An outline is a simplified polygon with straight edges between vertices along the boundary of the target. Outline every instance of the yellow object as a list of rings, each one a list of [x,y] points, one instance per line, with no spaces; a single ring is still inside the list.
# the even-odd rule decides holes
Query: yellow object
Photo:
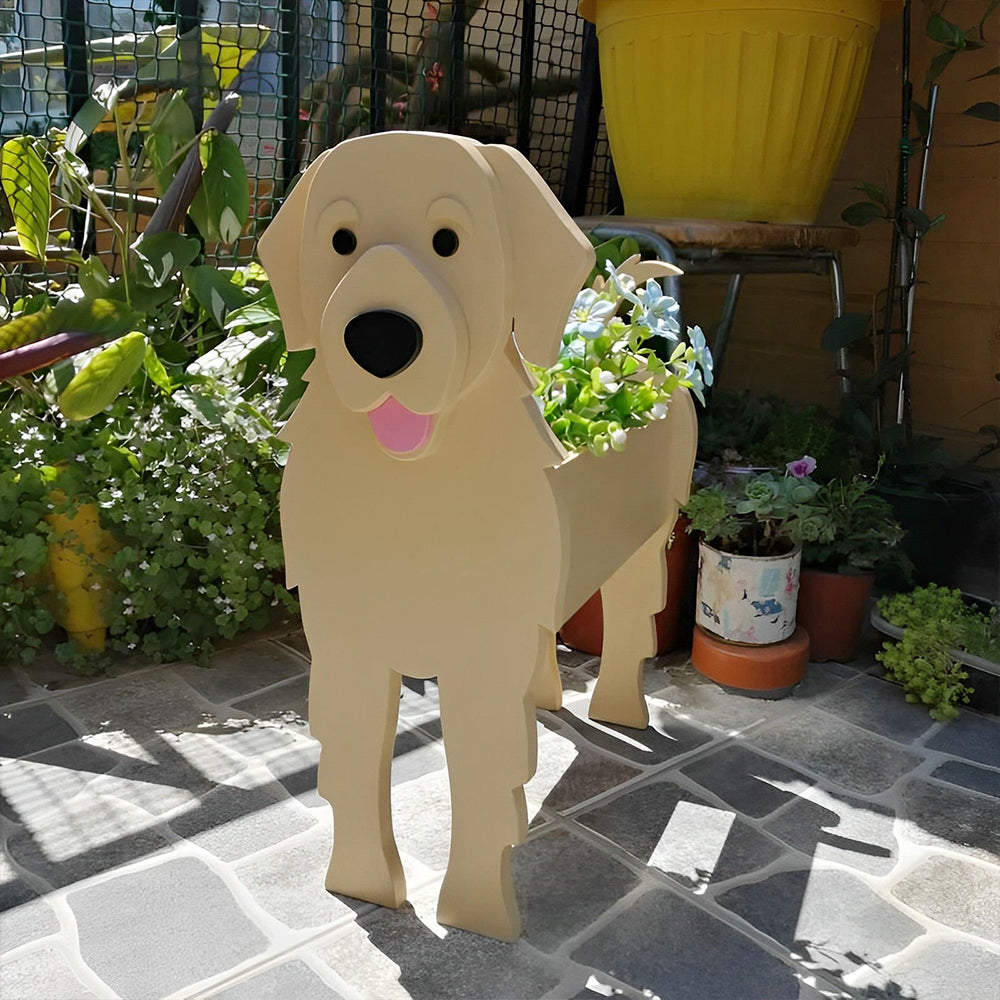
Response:
[[[104,568],[117,548],[114,538],[101,527],[96,506],[88,503],[79,505],[64,513],[50,513],[44,518],[53,531],[49,541],[48,568],[57,597],[53,610],[53,618],[64,628],[78,652],[102,652],[105,647],[108,618],[108,598],[111,587],[109,575]],[[54,489],[49,498],[58,509],[66,504],[66,495]]]
[[[882,6],[879,0],[628,0],[580,0],[579,13],[597,24],[603,98],[612,155],[628,215],[682,218],[708,218],[811,224],[815,219],[854,120],[861,97]]]

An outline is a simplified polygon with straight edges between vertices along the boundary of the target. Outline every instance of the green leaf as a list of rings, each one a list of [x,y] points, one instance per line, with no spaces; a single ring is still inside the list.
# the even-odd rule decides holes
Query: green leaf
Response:
[[[77,279],[85,295],[89,298],[107,298],[112,288],[111,279],[103,263],[98,255],[94,254],[78,267],[77,274]]]
[[[930,124],[929,112],[926,108],[915,101],[911,101],[910,106],[917,127],[918,133],[921,139],[925,138],[929,130]]]
[[[930,218],[926,213],[919,209],[909,206],[902,209],[900,214],[902,218],[908,221],[913,225],[916,235],[922,236],[931,228],[932,222]]]
[[[964,47],[965,41],[965,31],[956,24],[947,20],[940,13],[932,13],[928,21],[926,29],[928,37],[941,44],[959,48]]]
[[[925,88],[928,88],[934,83],[938,77],[949,64],[956,54],[956,50],[949,49],[939,53],[930,61],[925,77],[924,84]]]
[[[152,382],[163,392],[168,395],[173,391],[174,386],[163,364],[152,345],[147,346],[143,362],[145,372]]]
[[[210,130],[199,138],[199,153],[202,165],[202,183],[191,205],[190,214],[205,238],[229,244],[237,241],[249,215],[249,192],[246,168],[238,145],[227,135]]]
[[[182,91],[175,91],[167,97],[161,96],[158,100],[158,107],[146,139],[145,150],[155,174],[157,191],[161,196],[169,185],[181,164],[182,159],[178,154],[179,150],[194,139],[195,131],[193,115]]]
[[[858,202],[844,208],[841,214],[841,219],[851,225],[860,227],[877,220],[887,218],[886,213],[883,207],[872,202]]]
[[[132,251],[154,287],[160,287],[171,277],[190,264],[200,253],[201,248],[198,240],[175,232],[161,232],[138,241]]]
[[[50,190],[48,173],[31,137],[19,136],[5,142],[0,153],[0,181],[12,213],[19,245],[27,253],[38,260],[45,261],[49,226]]]
[[[833,351],[845,348],[868,335],[870,316],[864,313],[847,313],[835,319],[827,326],[822,335],[821,345],[823,349]]]
[[[1000,122],[1000,105],[995,102],[987,101],[976,103],[965,110],[961,114],[971,117],[993,122]]]
[[[1000,75],[1000,65],[993,67],[985,72],[970,78],[970,81],[985,78],[987,77]]]
[[[247,304],[248,294],[232,282],[215,267],[208,265],[193,266],[184,269],[184,280],[198,304],[209,313],[220,328],[224,328],[229,310],[239,309]]]
[[[280,326],[281,321],[273,291],[268,290],[264,295],[247,305],[229,312],[226,317],[225,328],[230,330],[240,327],[271,326]]]
[[[85,420],[109,406],[143,363],[148,343],[144,334],[133,332],[105,347],[77,374],[62,393],[59,399],[59,407],[69,420]]]
[[[298,351],[288,352],[282,373],[286,380],[286,387],[279,402],[276,419],[280,421],[287,420],[306,387],[304,376],[315,355],[315,350]]]
[[[63,299],[52,310],[49,321],[53,333],[62,332],[75,332],[86,333],[107,338],[118,337],[135,328],[143,321],[143,317],[119,300],[98,298],[91,300],[86,299],[76,302]]]

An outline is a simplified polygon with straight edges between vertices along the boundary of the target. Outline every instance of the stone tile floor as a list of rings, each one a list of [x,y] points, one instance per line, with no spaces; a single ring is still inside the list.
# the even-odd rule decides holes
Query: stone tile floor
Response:
[[[286,631],[230,648],[208,670],[186,665],[140,667],[98,681],[70,677],[49,666],[0,669],[0,996],[5,1000],[220,998],[227,1000],[396,1000],[641,997],[669,1000],[771,1000],[852,997],[989,1000],[1000,995],[1000,720],[967,712],[950,725],[937,724],[879,677],[871,654],[851,665],[813,665],[792,698],[773,703],[728,694],[696,674],[681,655],[649,661],[646,677],[653,727],[642,733],[590,723],[585,708],[598,661],[569,651],[560,653],[567,701],[562,712],[539,712],[539,768],[527,791],[533,829],[513,855],[525,935],[513,946],[438,926],[432,917],[448,849],[448,796],[434,683],[404,687],[393,777],[394,818],[411,896],[396,912],[325,893],[322,882],[332,838],[331,810],[315,791],[318,747],[305,724],[308,660],[302,635]]]

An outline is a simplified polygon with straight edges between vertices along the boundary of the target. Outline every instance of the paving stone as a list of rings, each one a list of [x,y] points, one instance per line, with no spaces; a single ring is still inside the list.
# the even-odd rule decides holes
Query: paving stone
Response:
[[[556,714],[561,722],[571,727],[593,745],[644,766],[652,766],[677,757],[709,742],[712,737],[700,728],[676,718],[662,707],[655,704],[650,706],[650,726],[645,730],[595,722],[586,717],[590,701],[583,699],[569,703]]]
[[[899,686],[874,677],[865,677],[843,690],[837,692],[823,701],[820,708],[856,725],[901,743],[913,743],[936,724],[930,717],[925,706],[906,702]]]
[[[937,784],[915,779],[906,783],[901,794],[901,833],[908,839],[916,843],[952,849],[994,863],[1000,861],[1000,801],[984,796]]]
[[[756,818],[764,817],[813,784],[813,780],[800,772],[740,746],[729,746],[684,766],[680,772],[714,794],[741,813]]]
[[[287,792],[307,807],[314,808],[328,806],[326,800],[321,797],[317,790],[317,772],[320,750],[319,743],[308,742],[298,745],[284,753],[267,761],[266,766],[273,776],[280,782]]]
[[[423,725],[440,718],[440,699],[438,686],[435,680],[404,678],[399,706],[399,721],[406,726]]]
[[[0,814],[19,823],[22,816],[29,818],[39,811],[55,807],[84,789],[99,775],[111,769],[115,764],[115,757],[76,741],[40,752],[29,759],[13,760],[0,760]]]
[[[22,879],[19,873],[14,867],[5,847],[0,853],[0,915],[4,911],[27,904],[36,899],[38,895],[35,889]],[[4,940],[0,938],[0,946]]]
[[[666,889],[652,889],[575,949],[572,959],[643,991],[673,1000],[799,1000],[801,984],[792,968],[760,949],[746,937]]]
[[[204,796],[198,804],[171,820],[170,826],[174,833],[189,840],[225,861],[237,860],[304,831],[318,823],[316,817],[293,798],[286,797],[276,781],[264,786],[247,788],[224,785]]]
[[[847,796],[839,795],[814,787],[792,805],[766,824],[766,829],[787,844],[814,858],[846,865],[873,874],[886,874],[894,867],[898,854],[898,843],[894,833],[895,812],[887,807]]]
[[[294,728],[273,721],[259,720],[228,719],[225,724],[204,730],[217,745],[231,753],[239,755],[248,760],[257,760],[269,754],[293,745],[299,737]]]
[[[993,1000],[997,994],[997,984],[1000,980],[1000,956],[968,942],[957,941],[931,943],[908,959],[892,964],[890,972],[871,972],[862,980],[852,980],[852,985],[863,988],[870,983],[869,992],[859,993],[864,997],[928,1000]]]
[[[11,960],[0,965],[0,996],[5,1000],[77,1000],[92,1000],[96,995],[81,983],[62,954],[54,948],[45,948]],[[105,992],[104,997],[111,997]]]
[[[221,879],[202,861],[192,858],[178,858],[138,871],[132,871],[68,893],[67,900],[77,920],[80,949],[83,959],[119,996],[133,998],[162,997],[206,978],[220,974],[266,950],[268,940],[245,915]]]
[[[0,707],[7,706],[24,700],[30,697],[30,692],[11,668],[0,665]]]
[[[960,717],[944,726],[927,741],[926,745],[932,749],[996,768],[1000,768],[1000,720],[963,712]]]
[[[775,704],[752,698],[735,696],[708,679],[688,663],[670,667],[667,673],[655,671],[647,675],[647,680],[658,680],[649,693],[651,699],[666,706],[676,716],[682,716],[710,729],[729,733],[742,732],[762,722],[773,713]]]
[[[729,811],[711,805],[704,799],[666,780],[656,780],[631,789],[603,805],[575,817],[578,822],[608,838],[643,863],[658,869],[686,887],[703,891],[708,885],[757,870],[776,860],[783,852],[781,846],[756,831]]]
[[[755,883],[734,888],[718,896],[718,902],[788,948],[792,955],[829,972],[843,975],[865,964],[874,964],[902,949],[925,931],[923,927],[884,901],[854,876],[842,870],[814,869],[782,872]]]
[[[284,924],[295,929],[318,927],[334,923],[353,915],[354,911],[338,897],[327,892],[324,884],[332,846],[332,824],[328,822],[318,826],[316,832],[290,846],[282,846],[259,857],[241,862],[233,868],[235,873],[261,907]]]
[[[66,720],[47,705],[31,705],[22,708],[0,713],[0,757],[18,758],[28,756],[41,750],[74,740],[78,735]]]
[[[922,762],[923,758],[877,736],[869,734],[822,711],[808,709],[748,738],[748,744],[811,769],[844,787],[865,794],[876,794],[886,789]]]
[[[543,730],[538,742],[538,765],[534,776],[525,786],[525,794],[530,803],[560,812],[564,812],[641,774],[641,770],[615,758],[577,744],[556,732]]]
[[[123,730],[140,741],[157,732],[191,731],[206,722],[214,723],[218,721],[203,700],[171,670],[162,669],[124,676],[113,681],[94,685],[63,697],[61,703],[70,714],[81,722],[86,732],[93,733]]]
[[[944,924],[1000,944],[1000,872],[996,867],[973,863],[956,857],[934,856],[926,861],[896,884],[892,890],[893,895],[915,909]]]
[[[59,922],[54,911],[44,900],[38,899],[11,906],[4,905],[3,892],[0,887],[0,952],[9,952],[22,945],[59,932],[60,928]],[[0,990],[0,996],[6,997],[4,993]]]
[[[957,761],[948,761],[934,770],[931,777],[999,798],[1000,798],[1000,772],[970,765]]]
[[[306,637],[300,627],[277,639],[280,644],[288,647],[294,650],[302,656],[307,661],[311,660],[311,655]]]
[[[541,997],[561,980],[559,964],[547,962],[521,943],[506,943],[449,927],[442,938],[419,918],[411,905],[407,904],[396,910],[376,908],[337,937],[316,950],[316,955],[361,994],[380,1000],[409,1000],[420,996],[432,1000],[509,1000]]]
[[[243,697],[280,682],[305,673],[307,666],[301,658],[273,641],[263,641],[216,653],[209,668],[187,665],[173,668],[183,679],[208,700],[217,703],[227,703],[237,698]]]
[[[599,658],[593,654],[574,649],[562,642],[558,642],[556,648],[557,661],[560,666],[575,669],[586,665],[595,666],[599,662]]]
[[[7,848],[14,861],[28,871],[42,878],[54,887],[59,888],[164,850],[168,845],[167,839],[156,827],[156,820],[146,811],[131,803],[113,797],[94,794],[91,787],[68,801],[33,816],[26,827],[16,830],[10,837]]]
[[[542,951],[550,952],[579,933],[637,886],[639,878],[609,855],[563,830],[554,830],[517,846],[513,852],[513,871],[522,917],[524,939]]]
[[[303,734],[308,733],[308,677],[301,676],[262,693],[238,700],[232,703],[233,708],[247,713],[257,719],[274,722],[289,727],[293,732]]]
[[[391,793],[392,818],[396,841],[400,850],[409,853],[430,869],[443,872],[447,865],[450,843],[450,791],[447,771],[442,768],[424,774],[412,780],[393,785]]]
[[[331,988],[304,963],[296,960],[270,969],[212,996],[214,1000],[296,1000],[343,1000],[340,994]]]

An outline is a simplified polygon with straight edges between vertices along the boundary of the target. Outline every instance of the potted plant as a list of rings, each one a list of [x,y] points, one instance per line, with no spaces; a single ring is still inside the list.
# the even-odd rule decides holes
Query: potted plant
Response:
[[[665,417],[671,394],[679,387],[690,388],[703,403],[703,388],[712,384],[712,359],[700,327],[689,328],[687,342],[680,339],[679,307],[673,298],[664,294],[656,278],[672,272],[671,266],[657,261],[640,262],[629,241],[618,241],[616,246],[598,245],[596,257],[608,267],[609,281],[591,274],[593,280],[578,296],[568,320],[557,363],[549,368],[530,367],[539,383],[534,393],[543,405],[543,413],[555,433],[570,451],[586,447],[597,452],[625,447],[626,431]],[[672,648],[679,632],[681,586],[690,543],[686,532],[687,520],[679,519],[665,553],[668,583],[667,604],[654,618],[657,655]],[[600,591],[594,593],[560,629],[561,639],[574,648],[599,656],[604,643],[603,606]],[[637,289],[637,279],[645,281],[645,288]]]
[[[803,540],[828,538],[833,530],[814,501],[820,487],[810,476],[816,464],[809,455],[788,464],[783,475],[772,470],[747,476],[730,489],[718,484],[697,489],[683,509],[692,522],[689,530],[700,533],[696,617],[692,662],[698,670],[726,686],[776,698],[790,691],[803,675],[808,658],[808,636],[796,626],[796,609]]]
[[[882,6],[880,0],[847,0],[834,6],[822,0],[580,0],[579,14],[597,24],[605,111],[612,154],[628,214],[812,223],[836,166],[860,102]]]
[[[1000,676],[1000,612],[995,606],[987,613],[967,602],[960,591],[931,584],[908,593],[883,596],[872,616],[872,622],[879,631],[892,638],[876,656],[882,663],[888,678],[902,685],[908,701],[926,704],[933,718],[943,721],[957,717],[959,703],[968,703],[975,692],[968,682],[970,670],[979,682]]]
[[[802,566],[796,619],[809,635],[811,661],[816,662],[834,660],[845,662],[855,658],[877,568],[893,564],[905,575],[910,567],[899,545],[905,534],[887,501],[874,492],[877,479],[857,475],[849,479],[833,479],[821,486],[811,504],[827,524],[821,538],[803,541]]]

